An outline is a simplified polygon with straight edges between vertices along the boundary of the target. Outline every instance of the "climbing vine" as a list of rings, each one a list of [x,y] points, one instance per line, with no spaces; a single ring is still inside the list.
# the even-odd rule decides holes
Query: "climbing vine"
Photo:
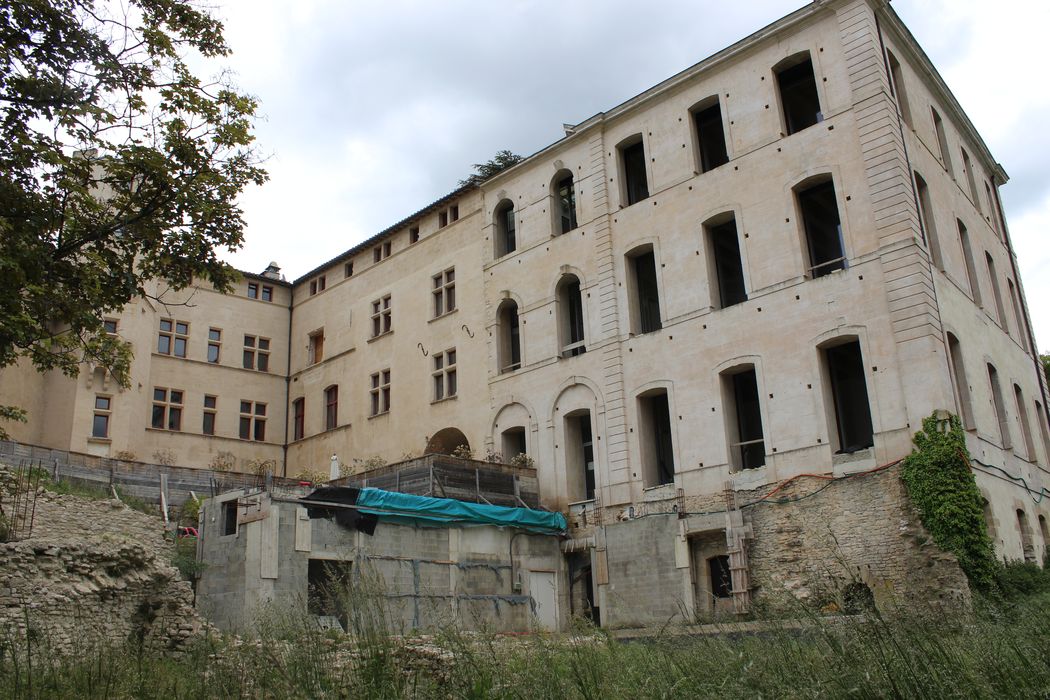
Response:
[[[913,440],[916,450],[903,461],[901,476],[909,496],[919,512],[921,520],[939,547],[954,554],[973,588],[982,592],[992,592],[996,587],[998,565],[984,519],[982,499],[969,465],[969,456],[959,418],[953,415],[946,419],[940,419],[934,414],[923,420],[923,429],[915,434]]]

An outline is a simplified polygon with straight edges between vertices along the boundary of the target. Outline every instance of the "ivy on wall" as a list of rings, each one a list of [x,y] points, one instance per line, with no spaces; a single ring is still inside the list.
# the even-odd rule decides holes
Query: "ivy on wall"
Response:
[[[922,522],[940,548],[955,555],[972,588],[987,593],[996,590],[999,567],[983,516],[983,500],[969,465],[969,457],[959,417],[952,415],[947,419],[938,418],[936,413],[923,420],[923,429],[912,438],[916,448],[903,462],[901,476],[910,499],[918,510]]]

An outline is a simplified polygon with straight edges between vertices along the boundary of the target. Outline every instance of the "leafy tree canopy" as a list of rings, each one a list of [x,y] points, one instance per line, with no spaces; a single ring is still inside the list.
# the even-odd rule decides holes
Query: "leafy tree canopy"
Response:
[[[474,164],[475,173],[460,181],[459,186],[476,185],[517,164],[524,160],[522,156],[515,154],[508,150],[499,150],[492,159],[484,163]]]
[[[1050,383],[1050,354],[1041,354],[1040,357],[1046,378],[1048,383]]]
[[[75,377],[82,361],[106,368],[125,386],[131,354],[125,342],[104,332],[102,315],[117,312],[135,296],[146,296],[146,281],[157,280],[172,291],[185,288],[197,277],[227,292],[238,273],[218,259],[218,250],[240,247],[244,220],[235,199],[248,184],[262,184],[267,178],[253,149],[252,121],[257,102],[237,91],[225,74],[204,82],[190,68],[228,54],[221,23],[190,0],[16,0],[0,3],[0,369],[25,356],[39,371],[56,369]],[[18,409],[0,406],[0,419],[18,415]]]

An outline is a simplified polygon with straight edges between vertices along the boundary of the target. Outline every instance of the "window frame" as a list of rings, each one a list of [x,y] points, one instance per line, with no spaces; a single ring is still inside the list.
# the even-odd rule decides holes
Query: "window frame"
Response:
[[[239,439],[252,442],[266,442],[265,436],[267,416],[267,403],[241,399],[239,417]]]
[[[113,396],[109,394],[95,394],[92,422],[91,439],[96,440],[110,440],[110,424],[113,410],[112,405]],[[98,428],[100,418],[102,421],[102,434],[99,434]],[[100,405],[103,401],[105,405]]]
[[[205,394],[203,401],[202,428],[202,434],[212,436],[214,436],[217,422],[217,396]]]
[[[339,388],[337,384],[333,384],[324,389],[325,412],[325,431],[333,430],[339,427],[338,414],[338,394]]]
[[[155,387],[153,389],[152,411],[150,424],[152,429],[176,432],[181,432],[182,415],[185,404],[185,391],[180,389],[174,389],[167,387]]]
[[[392,294],[387,294],[377,299],[373,300],[371,304],[372,338],[377,338],[393,332],[392,323]]]
[[[455,268],[454,266],[432,276],[433,318],[438,318],[456,311],[455,278]]]
[[[440,352],[433,354],[433,367],[431,372],[433,391],[432,403],[443,401],[456,398],[458,392],[457,359],[457,349],[453,347]]]
[[[390,390],[391,384],[391,370],[387,368],[372,374],[370,378],[370,396],[371,402],[369,418],[388,414],[390,410],[391,396]]]

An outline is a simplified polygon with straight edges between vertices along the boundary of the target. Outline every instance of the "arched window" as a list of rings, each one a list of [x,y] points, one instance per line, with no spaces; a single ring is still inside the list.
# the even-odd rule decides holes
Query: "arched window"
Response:
[[[838,437],[835,453],[852,453],[871,447],[873,443],[873,428],[864,367],[864,361],[860,343],[856,337],[834,339],[820,348],[826,377],[830,382],[825,396],[829,396],[834,410],[834,434]]]
[[[494,216],[495,238],[495,257],[498,258],[516,251],[516,238],[514,203],[509,200],[502,200],[496,207]]]
[[[582,354],[586,351],[585,342],[585,330],[580,282],[575,275],[565,275],[558,283],[556,296],[558,308],[560,353],[564,358]]]
[[[790,135],[823,121],[811,57],[808,51],[796,54],[780,62],[774,69],[781,107],[785,135]]]
[[[499,307],[497,313],[498,329],[497,359],[499,372],[504,373],[517,370],[521,365],[520,328],[517,303],[507,298]]]
[[[561,170],[555,176],[552,188],[552,194],[554,198],[554,204],[552,210],[554,214],[554,231],[555,235],[567,233],[577,227],[576,202],[576,196],[573,175],[569,170]]]

